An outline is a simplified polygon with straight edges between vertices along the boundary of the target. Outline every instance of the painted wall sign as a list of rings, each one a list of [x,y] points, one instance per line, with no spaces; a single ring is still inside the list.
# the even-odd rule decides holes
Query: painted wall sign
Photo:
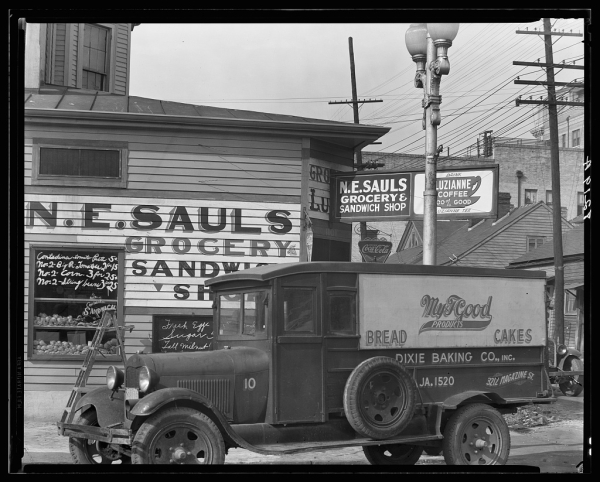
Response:
[[[180,315],[153,315],[153,353],[185,352],[204,351],[212,349],[213,331],[213,324],[212,317],[208,316]]]
[[[309,172],[307,205],[311,218],[315,219],[330,220],[331,206],[331,173],[335,171],[346,171],[350,168],[346,166],[316,159],[310,159],[309,164]]]
[[[544,280],[497,279],[488,278],[484,284],[478,279],[462,277],[417,275],[392,277],[373,274],[359,274],[359,289],[361,294],[360,313],[360,347],[368,349],[385,348],[487,347],[544,346],[546,337],[544,305],[538,302],[544,295]]]
[[[424,205],[423,196],[425,176],[423,172],[412,171],[400,172],[376,172],[332,173],[332,195],[331,210],[332,220],[343,221],[411,220],[423,218]],[[464,169],[438,169],[436,177],[438,194],[437,205],[438,219],[454,219],[487,218],[495,217],[497,213],[498,175],[498,165],[481,167],[472,167]]]
[[[300,204],[291,204],[171,199],[128,198],[105,198],[89,196],[47,195],[28,195],[25,205],[25,229],[27,233],[41,235],[45,242],[71,242],[102,247],[120,245],[126,248],[124,306],[211,308],[211,295],[203,280],[226,273],[267,264],[299,261],[300,249]]]

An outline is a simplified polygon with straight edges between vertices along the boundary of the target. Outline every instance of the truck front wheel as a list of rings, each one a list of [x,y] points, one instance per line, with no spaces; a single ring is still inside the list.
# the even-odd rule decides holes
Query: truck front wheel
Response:
[[[202,413],[190,408],[180,407],[175,407],[166,409],[151,416],[141,426],[134,438],[132,449],[132,463],[137,464],[223,464],[225,457],[225,448],[223,439],[219,430],[209,417]]]
[[[508,459],[510,447],[510,435],[508,427],[502,415],[494,408],[484,404],[471,404],[458,409],[450,418],[444,430],[443,451],[446,464],[451,465],[504,465]]]
[[[418,461],[421,456],[423,451],[423,447],[414,445],[394,444],[388,445],[379,445],[363,446],[363,451],[370,464],[375,465],[413,465]]]
[[[416,387],[413,380],[400,363],[393,359],[386,357],[373,357],[362,362],[352,372],[346,383],[343,396],[343,403],[346,416],[350,424],[356,432],[366,437],[377,439],[383,439],[395,436],[403,430],[412,418],[415,404]]]
[[[131,464],[131,458],[121,453],[107,443],[98,441],[81,438],[69,437],[69,448],[74,463],[79,464]],[[97,414],[95,410],[88,410],[79,416],[75,423],[82,425],[98,427]]]

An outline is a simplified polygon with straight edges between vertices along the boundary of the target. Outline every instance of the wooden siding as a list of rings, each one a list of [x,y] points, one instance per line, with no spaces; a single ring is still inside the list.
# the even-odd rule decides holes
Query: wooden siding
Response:
[[[66,23],[55,24],[54,35],[53,64],[53,83],[59,85],[65,85],[64,71],[65,67],[66,51]]]
[[[49,126],[27,130],[24,154],[25,187],[24,314],[24,348],[27,355],[29,314],[30,276],[29,246],[34,245],[97,246],[123,246],[128,238],[137,237],[135,241],[144,242],[148,237],[164,239],[165,244],[160,253],[132,252],[125,254],[124,324],[135,326],[134,332],[126,334],[125,349],[128,356],[140,350],[151,352],[152,314],[184,313],[210,315],[212,301],[198,299],[202,284],[202,262],[210,275],[209,262],[216,263],[220,271],[253,267],[260,263],[299,261],[301,172],[301,141],[297,138],[207,132],[155,131],[130,128],[118,130],[76,127],[65,133],[64,128]],[[128,189],[90,189],[89,193],[82,187],[31,185],[33,138],[46,139],[98,140],[109,142],[128,142]],[[25,390],[71,390],[82,360],[45,361],[26,358],[24,364]],[[139,205],[156,205],[163,222],[159,229],[140,231],[132,227],[132,209]],[[209,223],[218,225],[217,214],[219,208],[226,208],[228,229],[217,233],[205,233],[198,230],[198,208],[209,207]],[[271,233],[264,215],[271,210],[286,210],[293,225],[289,232],[282,235]],[[98,210],[94,222],[109,223],[109,229],[83,229],[82,208],[83,204],[110,204],[110,210]],[[53,201],[57,203],[56,227],[48,227],[36,213],[31,227],[28,208],[31,202],[37,202],[50,212]],[[175,206],[186,207],[194,232],[184,232],[181,224],[168,233],[166,228]],[[233,209],[242,210],[244,228],[261,227],[261,234],[233,233],[231,226]],[[103,386],[106,367],[109,363],[103,362],[94,368],[88,386]],[[209,239],[206,248],[218,247],[221,253],[229,248],[231,256],[222,257],[200,253],[197,246],[200,239]],[[174,252],[172,244],[177,237],[190,239],[191,250],[184,256]],[[176,300],[175,285],[188,285],[189,300]],[[134,266],[134,262],[147,270],[143,276]],[[72,228],[65,225],[67,218],[74,221]],[[119,221],[126,222],[122,229],[116,228]]]
[[[471,266],[501,268],[505,268],[509,263],[527,252],[527,236],[535,236],[552,237],[553,232],[552,221],[552,213],[544,208],[536,209],[517,221],[459,260],[456,266]],[[567,231],[570,227],[563,222],[563,231]],[[450,256],[455,253],[446,253]]]
[[[116,42],[116,47],[113,51],[115,52],[114,67],[114,88],[113,92],[116,94],[127,95],[127,85],[129,76],[128,67],[129,46],[130,24],[116,24],[116,39],[113,40]]]
[[[565,286],[575,283],[579,283],[583,284],[584,278],[584,264],[583,260],[574,262],[564,261],[564,282]]]
[[[79,23],[70,24],[71,31],[70,32],[71,36],[70,45],[69,44],[70,51],[69,64],[67,68],[68,75],[66,80],[66,84],[70,87],[77,87],[77,70],[78,54],[79,28]]]
[[[150,196],[158,191],[165,192],[189,192],[192,198],[228,199],[247,200],[245,193],[260,193],[266,201],[271,196],[297,203],[301,194],[301,142],[292,138],[278,138],[243,135],[236,136],[207,133],[180,133],[174,135],[123,129],[117,132],[105,133],[83,127],[69,132],[68,138],[76,140],[100,140],[129,143],[128,178],[128,190],[146,190]],[[49,127],[43,130],[29,130],[26,135],[24,175],[25,186],[32,185],[32,138],[60,138],[61,129]]]

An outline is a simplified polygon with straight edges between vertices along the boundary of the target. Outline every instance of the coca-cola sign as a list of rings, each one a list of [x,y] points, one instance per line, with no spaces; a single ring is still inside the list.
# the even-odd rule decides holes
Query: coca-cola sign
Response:
[[[364,262],[373,262],[384,263],[391,253],[392,243],[384,240],[362,240],[358,242],[359,250]]]

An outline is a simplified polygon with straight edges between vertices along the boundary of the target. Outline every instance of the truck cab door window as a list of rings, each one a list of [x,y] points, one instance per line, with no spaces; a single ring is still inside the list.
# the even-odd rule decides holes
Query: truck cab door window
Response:
[[[315,295],[316,293],[314,289],[294,288],[284,288],[284,330],[288,332],[316,333],[315,312]]]
[[[338,292],[334,293],[329,293],[329,332],[332,334],[355,335],[356,331],[356,296],[354,292]]]

